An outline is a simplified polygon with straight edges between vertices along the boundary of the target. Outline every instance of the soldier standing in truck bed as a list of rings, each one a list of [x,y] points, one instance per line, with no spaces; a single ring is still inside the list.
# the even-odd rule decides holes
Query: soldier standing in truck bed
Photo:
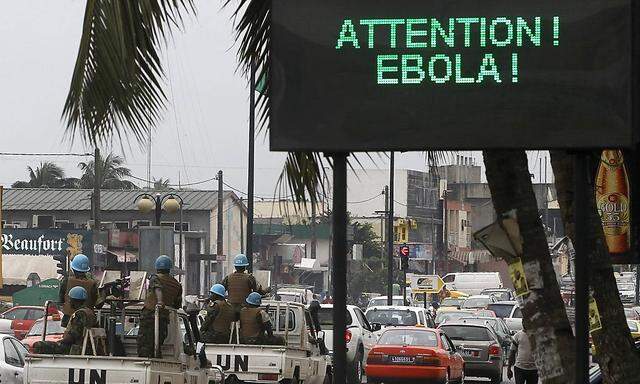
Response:
[[[154,341],[155,319],[155,312],[156,306],[160,306],[159,317],[159,342],[161,347],[168,334],[169,312],[164,306],[179,309],[182,305],[182,287],[178,281],[170,274],[170,270],[173,265],[173,261],[167,255],[161,255],[156,259],[155,266],[157,274],[151,276],[143,309],[141,311],[137,341],[138,351],[138,356],[143,357],[154,357]],[[159,358],[162,356],[155,356]]]
[[[246,272],[246,268],[249,264],[247,257],[242,254],[238,254],[234,259],[235,272],[232,273],[224,278],[222,284],[228,292],[228,301],[234,308],[237,312],[245,305],[245,301],[250,293],[255,292],[259,293],[261,295],[265,295],[269,290],[265,290],[260,286],[258,284],[255,278],[252,274]]]

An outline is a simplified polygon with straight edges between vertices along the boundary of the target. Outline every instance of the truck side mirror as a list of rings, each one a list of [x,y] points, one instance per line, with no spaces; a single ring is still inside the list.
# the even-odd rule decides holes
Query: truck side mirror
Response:
[[[372,332],[374,332],[378,331],[382,329],[382,325],[379,323],[374,322],[372,323],[371,324],[371,328]]]

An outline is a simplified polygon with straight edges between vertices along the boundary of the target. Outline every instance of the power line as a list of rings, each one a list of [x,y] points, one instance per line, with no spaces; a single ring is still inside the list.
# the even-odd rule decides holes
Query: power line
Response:
[[[366,199],[358,201],[347,201],[348,204],[359,204],[371,201],[383,195],[383,193],[379,193],[367,199]],[[328,200],[332,200],[332,198],[328,196],[327,197]]]
[[[79,157],[94,156],[93,153],[25,153],[5,152],[0,152],[0,156],[33,156],[52,157],[56,156],[63,157]]]
[[[189,183],[173,184],[166,184],[166,186],[175,187],[181,187],[197,185],[202,184],[216,180],[217,180],[217,176],[212,178],[196,182]],[[136,180],[148,183],[155,183],[155,181],[151,180],[144,179],[133,175],[130,175],[126,177],[128,177],[132,178]]]

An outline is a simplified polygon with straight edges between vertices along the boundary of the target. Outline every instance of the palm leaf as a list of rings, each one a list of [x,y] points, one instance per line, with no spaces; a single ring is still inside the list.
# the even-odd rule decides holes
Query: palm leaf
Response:
[[[131,134],[140,142],[145,139],[149,130],[155,127],[166,105],[167,99],[162,87],[163,71],[159,52],[161,44],[165,43],[173,28],[182,28],[182,14],[195,13],[193,0],[87,0],[79,49],[69,91],[61,117],[66,121],[66,134],[73,138],[78,135],[84,142],[94,146],[116,136],[121,139]]]

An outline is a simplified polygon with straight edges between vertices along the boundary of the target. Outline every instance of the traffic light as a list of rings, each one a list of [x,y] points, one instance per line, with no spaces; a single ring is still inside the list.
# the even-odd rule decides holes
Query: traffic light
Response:
[[[57,263],[56,266],[58,275],[59,274],[65,276],[67,275],[67,256],[65,255],[54,255],[53,258]]]
[[[409,269],[409,256],[410,250],[408,246],[404,245],[400,247],[400,248],[401,270],[406,271]]]

